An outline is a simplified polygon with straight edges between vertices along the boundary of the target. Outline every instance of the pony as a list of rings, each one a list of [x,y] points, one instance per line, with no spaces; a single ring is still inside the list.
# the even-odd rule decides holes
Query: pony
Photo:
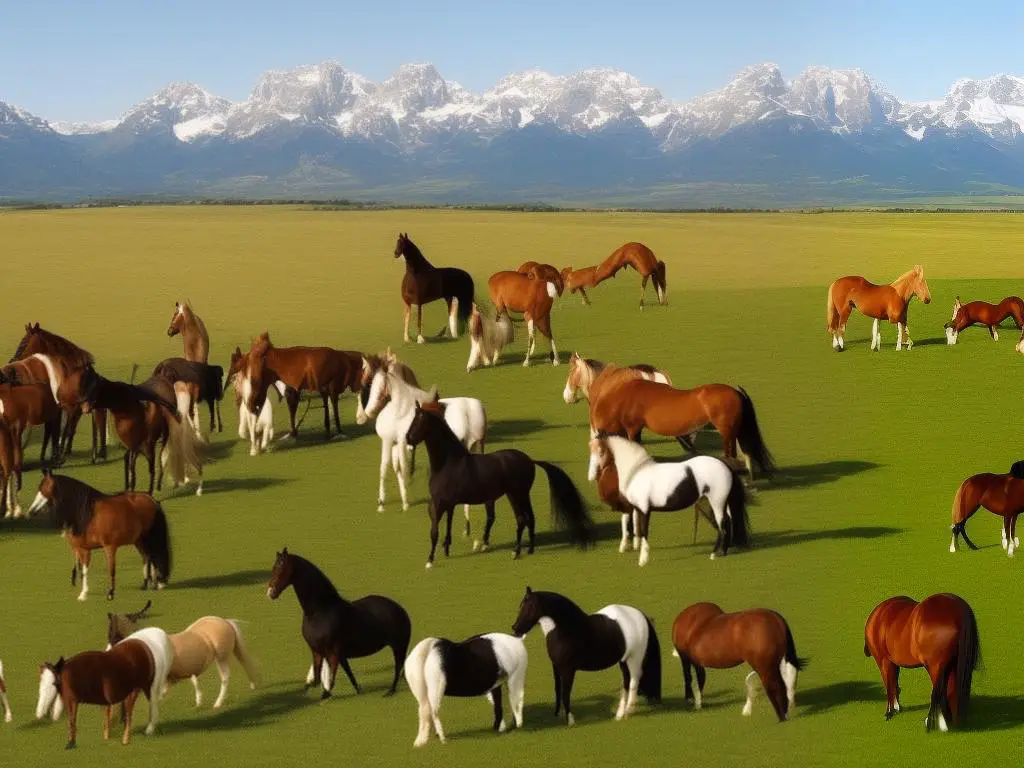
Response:
[[[1018,329],[1024,329],[1024,300],[1016,296],[1005,297],[997,306],[983,301],[974,301],[963,305],[958,295],[954,302],[951,321],[944,325],[948,345],[956,345],[960,332],[971,325],[979,324],[987,327],[994,342],[998,340],[997,326],[1008,317],[1012,317]]]
[[[168,686],[185,679],[190,679],[194,688],[196,708],[201,707],[203,695],[197,677],[213,663],[217,664],[221,682],[219,694],[213,705],[214,710],[220,708],[226,696],[230,674],[230,659],[233,654],[243,667],[250,682],[250,688],[255,689],[258,679],[258,672],[254,661],[246,649],[238,621],[225,619],[215,616],[206,616],[194,622],[181,632],[168,636],[174,651],[174,660],[167,676],[167,684],[161,692],[161,697],[166,694]],[[140,611],[129,614],[107,614],[107,626],[108,649],[136,631],[138,622],[152,605],[150,600]]]
[[[466,323],[474,300],[475,290],[472,277],[462,269],[449,267],[437,268],[432,265],[406,233],[400,233],[397,239],[394,251],[394,258],[404,257],[406,268],[401,287],[401,294],[404,305],[404,342],[409,343],[409,324],[411,308],[415,304],[417,312],[417,343],[421,344],[425,342],[422,330],[422,306],[444,298],[448,308],[448,329],[452,338],[458,338],[459,326]]]
[[[0,661],[0,703],[2,703],[4,710],[4,722],[9,723],[12,721],[13,717],[7,694],[6,684],[4,678],[2,661]]]
[[[638,609],[625,605],[609,605],[589,616],[569,598],[554,592],[533,591],[528,585],[511,632],[522,638],[539,623],[546,639],[547,651],[553,667],[555,686],[555,716],[564,708],[567,725],[575,723],[571,708],[571,692],[577,671],[599,671],[619,664],[623,682],[615,718],[619,721],[634,712],[638,693],[643,694],[650,704],[661,701],[661,663],[659,642],[652,620]]]
[[[471,372],[482,363],[487,366],[495,365],[500,357],[503,349],[514,341],[514,329],[508,313],[499,314],[494,320],[479,311],[478,307],[474,302],[469,322],[469,333],[471,344],[469,359],[466,368],[467,372]]]
[[[927,305],[931,300],[931,294],[921,265],[917,265],[887,285],[876,285],[860,276],[848,276],[837,279],[829,287],[827,297],[827,331],[832,337],[832,347],[839,352],[845,348],[844,338],[847,321],[854,308],[873,319],[871,350],[881,350],[881,335],[879,331],[879,320],[885,320],[897,326],[896,351],[902,350],[905,342],[907,351],[912,347],[907,321],[909,303],[916,295]]]
[[[564,288],[569,290],[570,294],[580,292],[582,303],[588,307],[591,303],[585,289],[589,287],[594,288],[600,282],[597,278],[597,271],[598,267],[595,265],[578,270],[574,270],[571,266],[563,268],[560,273]]]
[[[765,609],[750,609],[726,614],[716,603],[700,602],[687,607],[675,619],[672,629],[673,655],[680,658],[683,670],[685,701],[692,701],[696,710],[701,710],[707,668],[728,669],[747,662],[753,670],[746,676],[747,698],[742,711],[743,716],[751,716],[756,692],[755,678],[759,679],[781,723],[788,720],[790,711],[794,708],[798,673],[806,667],[808,660],[797,656],[794,639],[789,625],[779,613]],[[698,686],[695,691],[692,686],[691,667],[695,668]]]
[[[224,372],[222,367],[201,362],[189,361],[183,358],[169,358],[162,361],[154,368],[152,376],[166,378],[173,384],[179,411],[190,416],[197,435],[201,437],[201,430],[196,406],[196,402],[205,402],[209,410],[209,431],[223,432],[223,425],[220,412],[220,402],[224,394],[223,380]]]
[[[527,368],[535,348],[535,328],[540,330],[549,340],[551,348],[550,357],[552,364],[557,366],[559,362],[557,350],[550,323],[550,314],[554,299],[558,296],[555,283],[529,277],[513,271],[501,271],[492,275],[488,282],[490,298],[496,309],[496,318],[511,311],[523,313],[527,326],[529,344],[523,364]]]
[[[443,695],[459,697],[487,696],[494,707],[493,730],[505,733],[507,726],[503,716],[501,686],[506,683],[515,726],[522,728],[525,684],[528,656],[525,644],[520,638],[502,633],[489,633],[474,636],[462,642],[454,642],[445,638],[427,637],[415,645],[404,663],[404,675],[418,703],[418,732],[413,746],[424,746],[429,739],[432,724],[440,742],[445,743],[446,739],[439,715]]]
[[[48,468],[44,473],[29,513],[33,514],[47,507],[51,508],[58,528],[64,533],[75,557],[71,575],[71,585],[75,585],[77,570],[81,570],[82,585],[78,600],[86,601],[88,593],[88,572],[92,550],[103,549],[107,562],[110,581],[107,599],[113,600],[116,586],[116,551],[120,546],[134,545],[143,558],[143,590],[152,583],[156,589],[163,589],[171,575],[171,544],[167,518],[160,504],[147,494],[128,492],[109,496],[74,478],[53,474]]]
[[[719,459],[709,456],[698,456],[683,462],[656,462],[642,446],[619,437],[605,435],[591,440],[588,479],[595,483],[601,468],[614,463],[618,479],[618,491],[635,513],[636,537],[640,543],[639,566],[644,567],[649,559],[649,521],[651,511],[679,511],[695,505],[702,497],[707,499],[714,513],[714,521],[718,534],[711,559],[720,551],[723,556],[727,555],[730,545],[749,546],[749,522],[747,518],[746,495],[741,481],[736,472]],[[623,515],[620,553],[626,551],[628,539],[628,515]]]
[[[173,337],[180,334],[182,336],[185,359],[192,362],[207,363],[209,352],[209,337],[204,323],[192,308],[188,300],[184,302],[175,302],[175,310],[167,330],[168,337]]]
[[[528,554],[533,554],[535,543],[535,517],[530,495],[538,466],[544,471],[549,481],[551,506],[557,524],[568,528],[570,541],[585,550],[593,538],[593,525],[585,504],[569,476],[554,464],[533,459],[522,451],[507,449],[480,455],[470,453],[449,427],[436,404],[421,405],[417,400],[414,415],[405,439],[410,445],[426,444],[430,461],[429,504],[431,545],[426,568],[433,567],[440,520],[447,515],[446,537],[443,544],[445,556],[450,554],[453,508],[458,504],[483,504],[487,513],[482,542],[474,543],[474,551],[488,549],[491,529],[495,519],[495,501],[506,495],[516,516],[517,529],[513,559],[521,556],[523,530],[529,530]]]
[[[233,386],[235,393],[235,403],[239,414],[238,437],[242,440],[250,440],[250,456],[254,456],[262,451],[266,451],[274,435],[273,414],[273,407],[269,399],[265,399],[258,416],[251,411],[248,404],[252,393],[251,381],[247,374],[250,357],[237,346],[231,354],[229,368],[225,386]],[[273,386],[278,392],[279,400],[285,396],[286,386],[278,380]]]
[[[926,731],[938,726],[940,732],[963,723],[969,707],[973,673],[981,664],[981,647],[975,615],[969,604],[957,595],[944,593],[927,597],[919,603],[908,596],[891,597],[874,608],[868,617],[865,628],[864,654],[876,661],[887,695],[886,721],[901,710],[900,702],[899,673],[901,668],[926,667],[932,683],[931,700],[925,722]]]
[[[336,678],[337,669],[340,664],[357,694],[361,692],[347,659],[367,657],[387,647],[391,649],[394,660],[394,677],[386,696],[395,693],[411,639],[411,619],[403,607],[389,598],[374,594],[351,602],[342,598],[326,575],[310,561],[289,552],[286,547],[276,555],[267,590],[268,598],[275,601],[288,586],[293,586],[303,611],[302,634],[312,652],[313,662],[306,679],[307,687],[322,685],[321,699],[330,698]]]
[[[4,422],[0,419],[0,514],[5,518],[15,517],[19,519],[22,515],[17,478],[21,475],[20,452],[16,447],[20,449],[20,443],[16,446],[15,442],[10,430]]]
[[[666,266],[664,261],[658,260],[650,248],[640,242],[629,242],[618,248],[597,266],[594,282],[599,283],[615,276],[620,269],[632,267],[642,276],[640,300],[639,307],[643,311],[646,286],[651,279],[660,305],[666,305],[667,299]]]
[[[958,537],[962,536],[968,547],[974,550],[978,549],[967,536],[965,527],[968,520],[982,507],[1004,518],[1001,533],[1001,543],[1008,556],[1013,557],[1016,549],[1021,545],[1016,533],[1017,518],[1024,509],[1024,472],[1015,471],[1016,465],[1006,474],[980,473],[967,478],[956,491],[952,507],[952,538],[949,551],[954,554],[957,550]]]
[[[555,285],[558,296],[561,297],[564,290],[564,283],[561,272],[555,267],[549,264],[532,261],[527,261],[520,265],[516,271],[535,279],[551,282]]]
[[[149,699],[149,720],[145,731],[148,736],[155,733],[159,717],[159,693],[165,683],[174,658],[174,651],[166,634],[160,629],[151,627],[137,631],[106,651],[85,651],[66,660],[62,656],[55,664],[45,663],[40,666],[39,694],[35,717],[41,720],[48,712],[55,721],[66,708],[68,715],[69,739],[65,749],[76,748],[78,707],[81,703],[106,706],[103,734],[105,739],[109,738],[114,704],[121,703],[124,728],[122,743],[126,745],[130,742],[133,709],[138,693],[142,692]]]
[[[62,417],[60,408],[55,403],[49,388],[43,384],[36,384],[13,386],[9,384],[0,384],[0,418],[10,429],[18,456],[17,461],[20,466],[22,462],[22,438],[26,430],[34,426],[43,425],[43,437],[40,458],[41,463],[45,463],[47,444],[51,447],[51,459],[55,464],[59,459],[59,443]],[[19,474],[18,480],[20,489],[21,479]]]

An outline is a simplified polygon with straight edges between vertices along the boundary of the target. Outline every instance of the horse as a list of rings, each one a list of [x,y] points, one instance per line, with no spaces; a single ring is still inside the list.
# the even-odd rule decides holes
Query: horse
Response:
[[[223,383],[224,371],[222,367],[201,362],[188,361],[184,358],[168,358],[157,364],[153,371],[152,377],[164,377],[173,383],[179,411],[190,416],[197,435],[201,437],[198,414],[196,410],[196,402],[205,402],[209,410],[209,431],[224,431],[220,411],[220,403],[224,393]]]
[[[183,340],[184,352],[184,358],[189,361],[203,363],[208,363],[209,347],[209,338],[205,325],[199,316],[193,310],[190,303],[187,299],[184,303],[176,302],[174,311],[167,332],[168,337],[173,337],[180,334]]]
[[[1017,518],[1024,509],[1024,474],[1011,469],[1010,473],[1004,474],[982,473],[971,476],[962,483],[955,494],[952,507],[952,538],[949,551],[954,554],[957,550],[958,537],[962,536],[968,547],[974,550],[978,549],[967,536],[965,527],[968,520],[982,507],[1004,518],[1001,532],[1002,546],[1011,558],[1021,545],[1016,533]]]
[[[273,418],[273,407],[269,399],[265,399],[258,416],[251,411],[248,404],[252,393],[251,381],[248,376],[249,356],[237,346],[231,355],[229,368],[225,386],[233,386],[235,393],[235,402],[239,416],[238,435],[241,440],[250,439],[250,456],[255,456],[262,451],[266,451],[274,435]],[[279,400],[284,397],[287,389],[283,383],[279,381],[274,383],[279,395]]]
[[[491,276],[488,282],[490,297],[496,309],[496,318],[511,311],[523,313],[527,326],[529,343],[523,365],[528,368],[535,346],[535,328],[540,330],[549,340],[551,348],[550,355],[552,365],[559,365],[559,359],[551,328],[550,315],[553,301],[558,295],[555,283],[529,277],[513,271],[500,271]]]
[[[1024,329],[1024,300],[1016,296],[1005,297],[997,306],[983,301],[974,301],[963,305],[958,295],[954,303],[951,321],[944,325],[948,345],[956,345],[960,332],[971,325],[979,324],[987,327],[994,342],[998,340],[997,326],[1008,317],[1012,317],[1018,329]]]
[[[623,682],[615,718],[620,721],[634,711],[638,692],[652,704],[661,701],[662,674],[659,642],[651,619],[638,609],[625,605],[609,605],[589,616],[569,598],[554,592],[534,591],[528,586],[512,629],[514,636],[523,637],[539,623],[544,634],[549,657],[552,663],[555,685],[555,716],[564,707],[566,722],[570,727],[575,723],[571,708],[571,692],[577,671],[599,671],[619,664]]]
[[[110,584],[106,599],[113,600],[116,586],[116,551],[120,546],[134,545],[143,559],[143,591],[152,583],[156,589],[163,589],[171,575],[171,545],[167,518],[160,504],[147,494],[129,492],[107,495],[76,479],[45,470],[29,514],[33,514],[47,507],[51,508],[57,525],[67,539],[75,558],[71,574],[71,585],[75,585],[77,570],[81,569],[82,588],[77,600],[86,601],[88,593],[88,572],[92,550],[103,549],[107,561]]]
[[[879,331],[879,320],[884,320],[897,325],[897,351],[903,350],[904,340],[908,351],[912,346],[906,319],[910,302],[916,295],[927,305],[931,300],[930,290],[925,279],[922,265],[918,265],[887,285],[876,285],[860,276],[848,276],[837,279],[830,285],[827,296],[827,331],[832,337],[832,347],[839,352],[845,348],[844,338],[847,321],[854,308],[873,319],[871,350],[881,350],[881,335]]]
[[[503,716],[501,687],[506,682],[515,725],[519,729],[523,724],[524,695],[528,656],[525,644],[520,638],[502,633],[489,633],[474,636],[462,642],[454,642],[445,638],[429,637],[422,640],[412,649],[404,664],[405,677],[418,703],[418,731],[414,746],[418,747],[427,744],[432,725],[440,742],[445,743],[446,739],[439,715],[443,695],[459,697],[487,696],[494,707],[493,730],[505,733],[507,726]]]
[[[397,239],[394,251],[394,258],[405,257],[406,269],[401,286],[401,294],[404,305],[404,342],[409,343],[409,324],[411,308],[415,304],[417,311],[417,343],[421,344],[425,342],[422,331],[422,306],[444,298],[448,308],[448,330],[453,338],[458,338],[459,325],[467,322],[474,299],[475,291],[472,277],[462,269],[449,267],[437,268],[430,263],[406,233],[400,233]]]
[[[686,701],[692,701],[696,710],[701,710],[707,668],[728,669],[747,662],[753,670],[746,676],[747,698],[742,711],[743,716],[751,716],[756,692],[755,678],[759,679],[780,722],[788,721],[790,711],[794,708],[798,673],[806,667],[808,660],[797,656],[794,639],[789,625],[779,613],[765,609],[750,609],[727,614],[715,603],[701,602],[688,606],[675,619],[672,630],[673,655],[680,658],[683,670]],[[698,686],[695,691],[692,686],[691,667],[695,668]]]
[[[555,285],[558,296],[561,297],[564,290],[564,282],[561,272],[555,267],[549,264],[532,261],[527,261],[520,265],[516,271],[535,279],[551,282]]]
[[[25,431],[33,426],[43,425],[43,437],[40,458],[41,463],[45,462],[47,445],[51,447],[51,460],[56,463],[59,459],[59,444],[61,425],[61,410],[54,401],[49,388],[42,384],[36,384],[13,386],[9,384],[0,384],[0,421],[5,422],[11,431],[18,454],[18,464],[22,464],[22,438]]]
[[[899,673],[901,668],[926,667],[932,683],[930,706],[925,721],[926,731],[938,726],[940,731],[962,724],[969,706],[973,673],[981,664],[980,640],[974,612],[966,601],[954,594],[943,593],[927,597],[919,603],[910,597],[900,596],[887,599],[873,609],[866,622],[864,654],[874,659],[879,669],[887,696],[886,721],[901,710],[900,702]]]
[[[0,703],[2,703],[4,710],[4,722],[9,723],[12,721],[13,717],[7,694],[6,684],[4,678],[2,661],[0,661]]]
[[[469,322],[469,333],[471,344],[470,354],[466,369],[469,373],[482,363],[487,366],[495,365],[498,361],[504,348],[514,341],[514,329],[508,313],[500,314],[494,320],[479,311],[478,307],[474,302]]]
[[[230,659],[233,655],[243,667],[250,682],[250,689],[255,689],[258,679],[258,674],[255,663],[246,648],[238,622],[214,616],[206,616],[194,622],[181,632],[168,636],[174,651],[174,660],[167,676],[167,684],[161,692],[161,697],[166,694],[168,686],[185,679],[190,679],[194,688],[196,708],[200,707],[203,699],[198,676],[213,663],[217,665],[221,682],[219,694],[213,705],[214,710],[220,708],[226,696],[230,674]],[[150,600],[141,610],[131,614],[107,614],[107,627],[108,649],[136,631],[138,622],[152,605]]]
[[[579,292],[584,305],[589,306],[591,303],[586,293],[586,287],[594,288],[600,282],[597,278],[597,271],[598,267],[596,265],[576,270],[570,266],[563,268],[560,273],[564,288],[569,290],[570,294]]]
[[[159,717],[159,695],[173,661],[174,652],[167,636],[161,629],[149,627],[132,634],[106,651],[85,651],[65,660],[63,656],[54,664],[46,663],[40,666],[39,694],[35,718],[42,719],[48,712],[55,722],[65,708],[68,714],[69,738],[66,749],[76,748],[78,707],[81,703],[106,706],[103,734],[105,740],[109,738],[114,704],[121,703],[124,726],[122,744],[127,745],[130,741],[133,709],[138,693],[142,692],[149,699],[149,721],[145,731],[148,736],[155,733]]]
[[[644,300],[647,281],[652,280],[660,305],[666,305],[667,299],[666,266],[664,261],[658,260],[650,248],[640,242],[629,242],[618,248],[596,267],[595,282],[599,283],[615,276],[620,269],[632,267],[642,276],[640,303],[640,310],[644,310]]]
[[[367,657],[389,646],[394,657],[394,677],[386,696],[395,694],[411,638],[411,619],[403,607],[389,598],[373,594],[350,602],[341,597],[332,583],[322,571],[305,558],[289,553],[286,547],[277,553],[267,591],[268,598],[275,601],[289,585],[293,586],[303,611],[302,634],[312,652],[313,662],[306,679],[307,687],[322,685],[321,699],[329,698],[333,689],[339,663],[357,694],[361,692],[347,659]]]
[[[399,359],[389,346],[385,351],[378,355],[371,354],[363,356],[362,367],[360,375],[360,392],[357,401],[356,422],[361,425],[368,420],[364,409],[369,397],[370,386],[378,370],[384,369],[392,372],[402,380],[414,387],[420,386],[416,375],[408,365]]]
[[[742,482],[734,470],[716,457],[698,456],[683,462],[657,462],[638,444],[616,436],[601,436],[591,440],[588,479],[596,482],[601,468],[613,464],[617,472],[619,492],[635,513],[636,537],[640,543],[639,566],[647,565],[650,550],[648,538],[651,511],[679,511],[695,505],[702,497],[707,499],[714,513],[714,521],[718,534],[711,559],[720,551],[724,557],[731,545],[749,546],[749,522],[747,518],[746,497]],[[628,515],[623,515],[620,553],[626,551],[628,540]],[[698,513],[695,508],[695,526]]]
[[[16,449],[15,442],[10,430],[4,422],[0,419],[0,514],[5,518],[13,517],[20,518],[22,514],[18,490],[18,483],[17,479],[21,473],[21,464],[17,459],[20,455],[20,451]],[[20,442],[16,447],[20,449]]]
[[[297,438],[296,414],[301,390],[319,393],[323,401],[325,440],[331,437],[330,415],[332,407],[337,435],[343,436],[338,405],[339,396],[346,390],[358,393],[362,359],[361,353],[334,349],[327,347],[274,347],[266,330],[253,342],[249,355],[247,376],[252,384],[248,408],[258,417],[265,402],[268,388],[280,380],[286,387],[285,397],[289,410],[291,439]]]

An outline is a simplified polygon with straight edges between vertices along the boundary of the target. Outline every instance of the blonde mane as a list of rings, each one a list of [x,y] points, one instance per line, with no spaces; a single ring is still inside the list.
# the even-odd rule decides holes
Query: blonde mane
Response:
[[[619,478],[620,491],[626,489],[637,471],[654,460],[641,445],[621,437],[610,435],[604,438],[605,443],[612,456]]]
[[[914,268],[895,279],[890,285],[904,298],[906,298],[917,291],[919,287],[919,282],[923,280],[923,267],[915,264]]]

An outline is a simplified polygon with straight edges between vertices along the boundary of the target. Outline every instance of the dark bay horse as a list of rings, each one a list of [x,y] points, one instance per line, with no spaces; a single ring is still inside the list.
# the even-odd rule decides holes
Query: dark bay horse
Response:
[[[347,661],[352,658],[362,658],[376,653],[387,647],[391,649],[394,660],[394,678],[386,695],[395,694],[411,638],[411,621],[406,611],[396,602],[387,597],[372,595],[350,602],[342,598],[326,575],[309,561],[284,549],[276,555],[267,591],[268,598],[275,601],[288,586],[293,586],[303,612],[302,633],[312,653],[313,662],[306,680],[307,686],[323,685],[322,699],[330,698],[339,663],[357,693],[362,692]]]
[[[662,261],[658,260],[650,248],[640,242],[629,242],[618,248],[598,265],[595,276],[595,283],[599,283],[615,276],[620,269],[632,267],[639,273],[642,279],[639,309],[643,310],[645,291],[648,280],[652,280],[660,305],[667,304],[666,264]]]
[[[963,305],[958,295],[954,303],[951,321],[944,325],[948,345],[956,345],[960,331],[977,323],[987,327],[993,340],[998,341],[997,327],[1009,316],[1013,319],[1018,329],[1024,329],[1024,300],[1016,296],[1005,297],[997,306],[983,301],[974,301]]]
[[[510,312],[522,313],[527,324],[528,336],[528,346],[523,366],[528,367],[535,348],[535,329],[539,329],[549,340],[551,348],[550,359],[553,365],[559,365],[558,354],[551,327],[551,311],[554,300],[558,295],[555,283],[510,271],[500,271],[491,276],[488,282],[490,298],[495,307],[496,319]]]
[[[908,307],[913,297],[917,296],[927,305],[931,300],[930,291],[921,265],[917,265],[888,285],[876,285],[860,276],[847,276],[834,281],[829,288],[827,298],[827,331],[832,337],[832,348],[838,351],[844,350],[844,339],[847,320],[854,309],[873,319],[871,350],[881,350],[881,336],[878,328],[880,319],[897,325],[897,350],[910,349],[912,344],[907,326]]]
[[[220,403],[224,394],[224,372],[223,367],[202,362],[190,361],[184,358],[168,358],[157,364],[152,375],[165,378],[173,383],[176,395],[183,391],[188,399],[186,408],[181,408],[183,402],[179,402],[179,411],[187,413],[195,419],[195,410],[197,402],[205,402],[209,410],[209,431],[223,431],[220,409]]]
[[[472,277],[462,269],[449,267],[437,268],[428,261],[405,232],[398,236],[394,251],[394,258],[405,257],[406,269],[401,286],[401,293],[404,306],[404,341],[409,342],[409,322],[412,305],[417,307],[417,343],[425,343],[422,331],[422,306],[444,298],[448,308],[448,328],[453,339],[458,337],[459,327],[468,321],[474,299],[475,290]]]
[[[1015,471],[1016,465],[1006,474],[980,473],[967,478],[959,487],[954,497],[952,509],[952,538],[949,552],[957,552],[957,539],[960,535],[971,549],[978,549],[968,537],[965,528],[967,521],[982,507],[1003,518],[1002,535],[1002,546],[1011,558],[1020,544],[1016,531],[1017,518],[1024,510],[1024,479]]]
[[[907,596],[893,597],[879,604],[869,615],[865,628],[864,655],[874,659],[880,671],[887,696],[886,721],[900,711],[899,672],[901,668],[926,667],[932,683],[931,701],[925,723],[927,731],[937,726],[942,731],[962,724],[969,706],[973,673],[980,665],[981,653],[978,629],[974,613],[968,603],[956,595],[945,593],[930,596],[919,603]]]

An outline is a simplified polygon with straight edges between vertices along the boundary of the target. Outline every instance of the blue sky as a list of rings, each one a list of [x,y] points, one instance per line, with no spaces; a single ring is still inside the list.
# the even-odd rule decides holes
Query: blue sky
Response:
[[[0,98],[51,120],[92,120],[113,117],[173,80],[191,80],[233,100],[246,97],[262,71],[333,59],[374,80],[383,79],[401,63],[424,60],[436,64],[445,77],[481,91],[509,72],[536,67],[563,74],[594,65],[626,69],[671,98],[683,99],[724,85],[736,71],[749,64],[774,60],[788,79],[809,64],[863,68],[904,99],[941,98],[954,79],[1006,72],[1024,76],[1024,3],[993,0],[984,4],[931,2],[806,2],[799,0],[705,2],[592,0],[587,3],[526,0],[510,3],[446,1],[305,0],[300,3],[223,0],[176,0],[172,4],[117,0],[32,2],[0,0]]]

